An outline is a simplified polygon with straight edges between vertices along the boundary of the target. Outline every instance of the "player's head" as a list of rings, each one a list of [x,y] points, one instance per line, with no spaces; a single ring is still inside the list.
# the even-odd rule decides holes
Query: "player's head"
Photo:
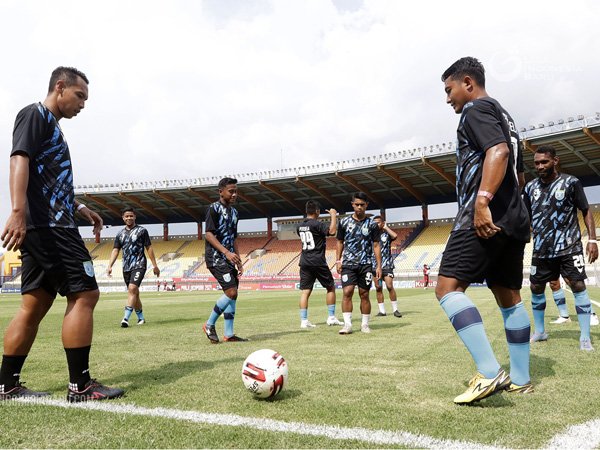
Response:
[[[355,192],[352,197],[352,202],[351,202],[354,212],[357,217],[362,218],[365,214],[366,210],[368,206],[368,199],[367,195],[363,192]]]
[[[48,93],[50,101],[48,106],[57,117],[57,119],[64,118],[70,119],[75,116],[83,109],[88,98],[88,87],[89,81],[85,74],[77,69],[72,67],[61,67],[55,69],[52,73],[49,84]]]
[[[228,177],[225,177],[220,180],[218,184],[218,188],[221,201],[226,204],[234,204],[237,198],[237,179]]]
[[[305,207],[306,215],[309,216],[316,216],[318,217],[320,213],[320,205],[318,201],[312,200],[308,200],[306,203]]]
[[[441,79],[444,83],[444,87],[447,97],[446,102],[450,104],[457,114],[461,113],[466,103],[475,99],[483,91],[485,94],[485,70],[480,61],[473,57],[463,57],[450,66],[442,75]]]
[[[378,225],[379,229],[383,229],[385,224],[385,222],[382,217],[383,216],[378,215],[376,216],[374,216],[373,219],[376,223]]]
[[[541,145],[536,150],[534,156],[534,165],[539,177],[543,180],[555,178],[554,177],[558,170],[559,158],[556,154],[556,149],[551,145]]]
[[[122,209],[122,218],[124,222],[127,227],[131,227],[135,225],[136,217],[135,211],[132,207],[128,206],[127,206]]]

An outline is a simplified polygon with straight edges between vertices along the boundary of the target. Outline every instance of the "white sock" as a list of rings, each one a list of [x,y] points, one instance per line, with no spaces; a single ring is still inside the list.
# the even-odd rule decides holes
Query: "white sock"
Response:
[[[385,314],[385,307],[383,301],[382,303],[378,303],[379,312]]]
[[[343,312],[343,316],[344,324],[347,326],[351,326],[352,314],[351,312]]]
[[[369,324],[370,314],[362,314],[362,324],[360,325],[364,326]]]
[[[391,303],[393,311],[394,312],[398,311],[397,301],[392,301]]]

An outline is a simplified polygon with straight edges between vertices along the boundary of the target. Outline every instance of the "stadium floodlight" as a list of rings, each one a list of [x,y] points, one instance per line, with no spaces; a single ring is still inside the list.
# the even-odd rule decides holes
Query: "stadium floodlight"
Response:
[[[564,124],[564,120],[563,119],[559,119],[558,122],[559,126],[560,125]]]
[[[538,128],[543,128],[546,126],[542,123],[539,123],[538,126]]]
[[[549,121],[548,124],[548,126],[552,127],[553,125],[554,127],[554,122],[553,121]]]
[[[521,127],[520,130],[520,132],[526,132],[527,131],[525,127]]]
[[[574,118],[572,117],[568,117],[568,122],[573,122],[574,120]]]
[[[535,126],[534,125],[530,125],[529,128],[529,130],[535,130]]]
[[[582,120],[584,120],[584,115],[579,115],[578,114],[577,119],[581,121]]]

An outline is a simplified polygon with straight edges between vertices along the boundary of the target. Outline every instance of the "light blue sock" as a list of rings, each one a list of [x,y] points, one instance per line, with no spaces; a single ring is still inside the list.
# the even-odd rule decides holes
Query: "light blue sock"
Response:
[[[516,305],[509,308],[500,308],[503,317],[510,358],[510,378],[513,383],[521,386],[530,382],[529,366],[530,358],[530,323],[528,315],[521,301]]]
[[[334,316],[335,314],[335,309],[336,305],[334,304],[332,305],[327,305],[328,315],[330,316]]]
[[[540,294],[536,294],[532,293],[532,300],[531,298],[533,316],[534,320],[535,332],[540,334],[545,332],[544,318],[546,306],[546,298],[544,293]]]
[[[143,312],[140,308],[140,310],[135,310],[136,314],[138,318],[138,320],[145,320],[144,317]]]
[[[207,321],[208,325],[214,326],[217,320],[232,300],[228,297],[226,295],[222,295],[217,301]]]
[[[580,340],[586,339],[590,339],[590,326],[591,304],[586,288],[582,292],[574,292],[575,306],[578,318],[580,329]]]
[[[308,312],[307,309],[300,309],[300,316],[301,320],[307,320],[308,316]]]
[[[500,368],[485,332],[480,313],[470,299],[463,292],[450,292],[441,299],[440,305],[444,310],[461,339],[471,354],[477,367],[478,372],[482,374],[485,378],[494,378],[497,374]]]
[[[552,294],[556,305],[559,311],[559,315],[562,317],[567,318],[569,317],[568,308],[567,310],[566,300],[564,292],[562,288],[561,288],[556,291],[553,291]]]
[[[236,300],[231,300],[229,304],[226,308],[223,315],[224,317],[224,337],[230,337],[234,335],[234,322],[236,306]]]
[[[132,307],[126,306],[124,310],[124,319],[129,320],[131,315],[132,315],[133,309]]]

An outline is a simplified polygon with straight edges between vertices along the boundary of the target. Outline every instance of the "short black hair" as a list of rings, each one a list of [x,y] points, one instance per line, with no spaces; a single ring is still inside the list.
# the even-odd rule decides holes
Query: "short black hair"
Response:
[[[136,214],[134,208],[130,206],[125,206],[122,210],[122,215],[123,215],[127,212],[131,212],[135,215]]]
[[[537,148],[535,152],[535,153],[544,154],[548,154],[553,158],[557,157],[556,156],[556,150],[554,146],[549,144],[545,144],[547,145],[542,145]]]
[[[314,200],[308,200],[306,203],[305,208],[307,216],[308,215],[316,214],[318,210],[319,212],[320,210],[320,205],[318,201]]]
[[[238,182],[238,180],[234,178],[226,177],[224,178],[223,178],[219,181],[218,186],[219,190],[223,189],[228,185],[235,184],[235,186]]]
[[[442,75],[441,79],[444,81],[450,77],[456,80],[461,77],[468,76],[472,78],[480,87],[485,88],[485,70],[481,62],[477,59],[473,57],[463,57],[458,60],[449,67]]]
[[[77,81],[78,76],[85,81],[85,83],[89,85],[89,81],[87,77],[84,73],[73,67],[69,67],[59,66],[52,72],[49,84],[48,93],[51,93],[54,89],[54,87],[59,80],[64,80],[67,87],[74,85]]]
[[[377,215],[373,217],[373,220],[377,220],[378,219],[383,221],[383,219],[381,215]]]
[[[357,192],[355,192],[352,197],[352,201],[356,200],[354,199],[359,199],[364,200],[367,204],[369,201],[367,195],[367,194],[361,191]]]

